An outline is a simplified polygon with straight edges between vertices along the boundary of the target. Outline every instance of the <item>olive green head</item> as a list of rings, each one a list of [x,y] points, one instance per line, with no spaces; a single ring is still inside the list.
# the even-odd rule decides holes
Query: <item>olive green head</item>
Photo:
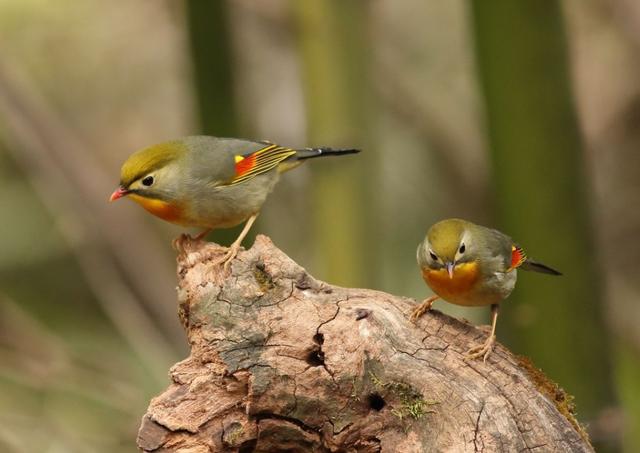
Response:
[[[120,184],[118,188],[111,197],[112,201],[126,195],[132,194],[153,199],[168,199],[171,195],[169,188],[174,186],[176,175],[179,171],[178,163],[188,149],[182,140],[177,140],[154,145],[135,152],[125,161],[121,169]]]
[[[186,147],[182,141],[172,141],[151,146],[136,152],[129,157],[122,166],[121,171],[120,185],[125,188],[129,188],[135,182],[143,179],[148,175],[163,168],[182,156],[186,151]]]
[[[430,228],[424,241],[419,245],[417,254],[418,262],[421,267],[425,267],[436,270],[446,268],[451,275],[456,265],[461,263],[468,262],[473,260],[472,251],[469,246],[473,239],[472,231],[474,224],[460,219],[446,219],[435,224]]]
[[[460,253],[461,246],[464,254],[466,247],[462,240],[467,230],[468,222],[460,219],[447,219],[434,224],[429,230],[427,234],[427,239],[431,247],[431,251],[442,260],[446,262],[448,261],[453,262]]]

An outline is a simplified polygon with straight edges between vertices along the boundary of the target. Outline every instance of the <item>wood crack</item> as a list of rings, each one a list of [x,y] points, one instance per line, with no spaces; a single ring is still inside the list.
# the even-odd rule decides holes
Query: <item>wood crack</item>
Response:
[[[213,451],[289,451],[293,452],[372,451],[387,453],[402,451],[467,451],[472,439],[474,451],[563,450],[592,453],[592,448],[534,385],[512,354],[501,346],[488,363],[462,361],[460,352],[484,332],[435,311],[415,327],[407,318],[416,301],[372,290],[341,288],[316,280],[263,236],[258,236],[252,249],[240,251],[228,273],[208,262],[185,269],[181,260],[178,271],[181,317],[191,345],[190,357],[171,367],[172,384],[151,402],[137,438],[141,451],[186,451],[195,446]],[[438,417],[427,417],[430,401],[438,401]],[[196,251],[206,255],[215,245],[199,244]]]

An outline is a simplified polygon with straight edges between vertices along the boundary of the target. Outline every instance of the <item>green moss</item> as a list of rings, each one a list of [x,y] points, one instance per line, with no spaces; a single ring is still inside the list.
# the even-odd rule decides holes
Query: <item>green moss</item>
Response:
[[[420,419],[427,413],[435,413],[434,410],[427,409],[429,403],[421,399],[406,400],[399,409],[394,408],[391,412],[396,416],[401,419],[402,419],[408,416],[416,420]]]
[[[260,288],[263,292],[267,292],[275,288],[276,286],[273,281],[270,275],[264,270],[264,266],[262,263],[258,263],[254,268],[253,273],[254,277]]]
[[[576,410],[573,396],[569,394],[557,384],[549,379],[541,370],[536,367],[528,357],[522,356],[516,356],[519,366],[524,369],[540,393],[544,395],[552,401],[559,412],[567,419],[586,442],[590,442],[589,437],[586,430],[578,421],[575,416]]]
[[[369,371],[369,376],[373,385],[382,395],[385,400],[398,401],[395,405],[391,402],[389,403],[392,408],[391,413],[396,416],[401,420],[409,417],[415,420],[419,420],[427,413],[436,413],[428,407],[438,403],[434,401],[426,401],[420,392],[410,385],[399,381],[389,381],[385,382],[378,377],[375,373]]]
[[[225,430],[224,437],[224,441],[228,446],[235,447],[237,446],[238,440],[240,440],[244,432],[243,426],[239,422],[234,422]]]
[[[378,388],[383,388],[385,387],[385,383],[378,378],[374,372],[370,371],[369,372],[369,376],[374,386]]]

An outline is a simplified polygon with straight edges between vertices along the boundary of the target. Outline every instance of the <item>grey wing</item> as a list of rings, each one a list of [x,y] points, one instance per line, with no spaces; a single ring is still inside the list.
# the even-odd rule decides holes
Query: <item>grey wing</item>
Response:
[[[244,156],[252,153],[264,147],[262,143],[232,138],[221,138],[210,136],[193,136],[183,139],[188,144],[191,151],[190,156],[192,160],[191,168],[192,172],[191,176],[196,180],[203,182],[212,187],[215,187],[226,184],[236,176],[236,163],[235,156]]]
[[[497,230],[484,227],[480,227],[485,229],[486,233],[487,243],[483,253],[487,254],[484,258],[498,263],[502,271],[505,272],[511,268],[511,260],[513,241],[509,236]]]

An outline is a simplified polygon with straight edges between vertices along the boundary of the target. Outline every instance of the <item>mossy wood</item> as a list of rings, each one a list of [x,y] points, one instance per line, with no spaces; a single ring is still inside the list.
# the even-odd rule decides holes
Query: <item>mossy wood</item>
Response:
[[[210,452],[401,452],[446,451],[593,451],[568,410],[566,395],[532,367],[498,344],[487,362],[464,360],[464,351],[484,338],[486,332],[435,311],[425,314],[416,327],[408,322],[408,316],[417,301],[372,290],[339,288],[315,279],[261,235],[251,249],[239,253],[226,276],[221,268],[197,257],[225,250],[214,244],[192,244],[188,257],[178,257],[180,315],[191,345],[191,356],[170,369],[171,385],[152,401],[142,422],[137,441],[142,451]],[[188,269],[183,263],[197,263]]]

